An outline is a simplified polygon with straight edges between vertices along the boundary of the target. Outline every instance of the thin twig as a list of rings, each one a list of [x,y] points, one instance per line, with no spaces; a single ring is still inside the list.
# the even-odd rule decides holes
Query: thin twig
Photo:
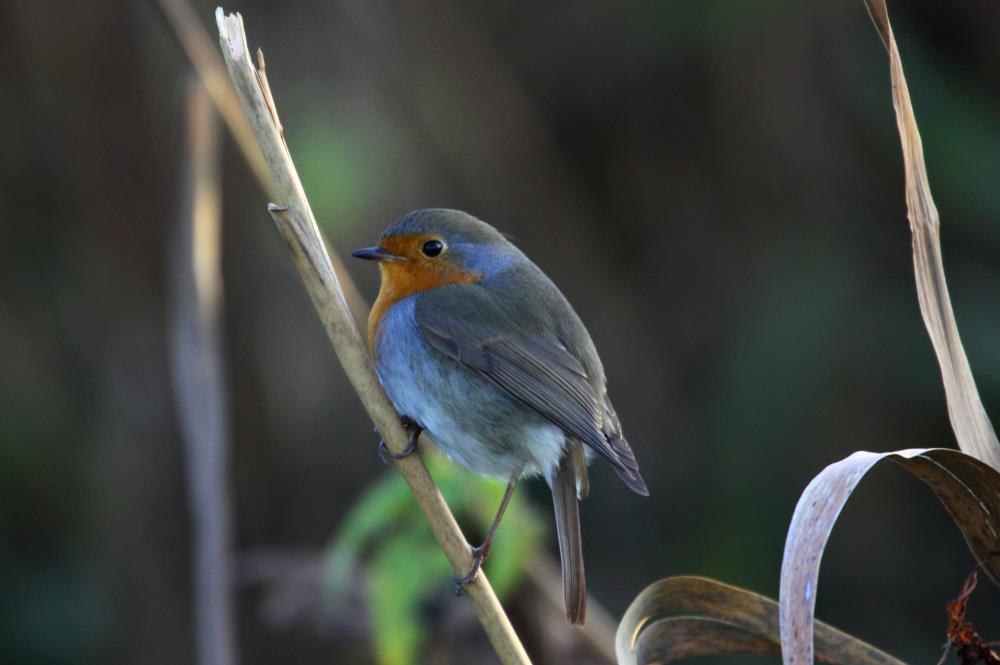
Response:
[[[278,198],[265,161],[250,124],[228,76],[225,64],[216,49],[212,39],[199,20],[188,0],[156,0],[155,4],[161,12],[173,35],[205,86],[215,106],[234,139],[246,162],[270,200]],[[367,315],[367,305],[339,257],[333,252],[328,252],[352,313],[357,320],[364,321]],[[329,243],[321,233],[328,247]]]
[[[225,15],[220,7],[216,12],[222,48],[227,67],[265,158],[280,205],[270,204],[269,210],[288,245],[306,287],[349,379],[390,450],[399,453],[407,447],[407,436],[396,413],[377,378],[360,333],[350,313],[290,156],[275,122],[276,112],[267,102],[271,94],[260,89],[262,83],[251,61],[241,15]],[[471,549],[419,456],[410,456],[396,462],[456,574],[464,575],[472,565]],[[504,663],[530,663],[528,656],[483,573],[465,589],[496,651]]]
[[[194,532],[194,590],[198,665],[233,665],[237,660],[235,643],[232,576],[230,564],[231,542],[231,519],[228,498],[228,413],[220,337],[222,286],[219,261],[220,247],[220,212],[217,116],[201,82],[194,77],[188,84],[185,163],[182,176],[180,212],[170,248],[169,336],[176,401],[186,453],[189,499]]]

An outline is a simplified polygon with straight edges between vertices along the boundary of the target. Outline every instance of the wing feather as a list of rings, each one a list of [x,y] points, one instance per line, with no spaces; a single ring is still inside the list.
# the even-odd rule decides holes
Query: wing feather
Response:
[[[605,396],[597,394],[583,365],[558,339],[534,336],[497,334],[480,324],[470,322],[430,309],[417,308],[416,325],[432,347],[465,365],[593,449],[612,463],[618,473],[630,488],[641,494],[648,493],[631,450],[620,433],[620,426]]]

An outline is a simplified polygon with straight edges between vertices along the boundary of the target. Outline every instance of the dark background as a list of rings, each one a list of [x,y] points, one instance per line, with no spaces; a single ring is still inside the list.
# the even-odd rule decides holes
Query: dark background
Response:
[[[798,495],[816,472],[855,451],[954,445],[936,361],[917,308],[887,58],[861,2],[756,1],[377,3],[345,2],[238,2],[253,47],[262,46],[288,142],[321,225],[344,258],[409,209],[434,206],[462,208],[509,232],[573,301],[602,354],[615,403],[653,494],[646,501],[629,494],[605,465],[596,465],[583,519],[590,590],[617,617],[644,585],[669,574],[707,574],[775,597],[785,531]],[[175,219],[187,64],[152,5],[143,2],[47,3],[0,1],[0,201],[4,209],[0,247],[0,660],[6,663],[178,663],[192,660],[189,514],[179,431],[168,371],[164,296],[167,237]],[[321,548],[357,495],[386,472],[375,455],[375,439],[264,209],[265,199],[228,136],[223,144],[225,337],[233,435],[232,489],[239,549],[278,546]],[[930,179],[942,217],[944,259],[958,322],[988,413],[1000,414],[1000,227],[999,4],[982,0],[922,0],[890,6],[925,144]],[[944,639],[944,608],[974,564],[955,526],[929,490],[894,467],[866,479],[844,512],[825,555],[819,591],[819,616],[910,661],[935,662]],[[301,627],[277,629],[260,617],[255,591],[242,590],[239,599],[243,662],[354,662],[338,641]],[[1000,639],[1000,593],[985,583],[973,598],[970,615],[986,639]],[[374,298],[378,276],[370,265],[348,264],[367,298]],[[198,14],[214,35],[213,3],[197,1]],[[536,483],[529,490],[547,516],[546,492]]]

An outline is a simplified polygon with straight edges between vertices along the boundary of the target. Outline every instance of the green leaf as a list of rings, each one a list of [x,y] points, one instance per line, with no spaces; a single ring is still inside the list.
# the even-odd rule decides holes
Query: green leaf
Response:
[[[421,661],[420,654],[427,635],[427,627],[424,623],[422,608],[429,599],[439,594],[450,575],[450,565],[435,541],[424,533],[425,525],[416,523],[387,541],[376,551],[369,573],[370,614],[375,644],[375,654],[380,665],[410,665]]]
[[[362,549],[370,538],[381,532],[390,530],[395,523],[403,522],[406,518],[417,512],[413,499],[405,482],[397,474],[387,475],[369,489],[355,505],[335,534],[325,556],[325,583],[328,596],[333,603],[340,602],[349,585],[350,577],[357,565]]]
[[[539,515],[521,495],[516,491],[498,530],[491,553],[484,567],[498,596],[502,600],[514,589],[521,578],[526,565],[534,558],[543,536],[546,532]],[[449,463],[437,454],[428,458],[428,467],[446,500],[457,515],[470,517],[475,521],[480,533],[485,534],[494,519],[506,487],[505,483],[474,476]]]
[[[402,478],[394,471],[390,471],[358,500],[334,536],[325,556],[325,584],[331,603],[343,602],[351,581],[364,560],[376,657],[380,665],[403,665],[420,661],[420,653],[428,635],[421,611],[427,604],[452,593],[452,571]],[[527,565],[534,559],[545,530],[539,515],[521,495],[515,494],[499,530],[486,567],[498,597],[505,598],[517,585]],[[439,489],[457,517],[475,525],[478,533],[485,533],[491,524],[504,492],[505,484],[477,477],[450,463],[440,455],[425,450],[422,455]]]

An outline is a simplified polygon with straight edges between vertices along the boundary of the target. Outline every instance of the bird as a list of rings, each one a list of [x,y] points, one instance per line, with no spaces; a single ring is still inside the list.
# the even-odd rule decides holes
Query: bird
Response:
[[[420,433],[425,430],[448,458],[478,475],[508,482],[495,518],[482,545],[472,548],[473,568],[455,583],[463,585],[474,580],[493,543],[494,536],[519,479],[541,475],[552,490],[567,620],[572,624],[584,624],[587,598],[578,502],[589,493],[588,463],[597,456],[606,460],[629,489],[645,497],[649,492],[608,395],[606,375],[598,353],[580,317],[551,279],[500,231],[471,215],[457,210],[435,208],[412,211],[386,228],[376,246],[353,251],[353,257],[378,262],[381,286],[368,318],[368,346],[380,381],[409,431],[409,445],[397,458],[414,453]]]

